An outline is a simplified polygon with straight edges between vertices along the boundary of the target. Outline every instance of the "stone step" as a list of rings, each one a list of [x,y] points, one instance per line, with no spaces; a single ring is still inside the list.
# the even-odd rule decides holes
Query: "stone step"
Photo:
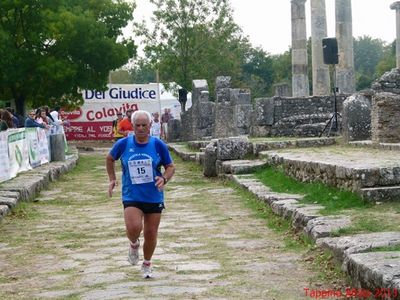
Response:
[[[390,201],[400,201],[400,185],[396,185],[398,186],[383,186],[379,187],[363,188],[360,191],[361,196],[365,199],[367,199],[373,201],[381,202]]]
[[[278,149],[291,148],[296,148],[315,147],[326,146],[335,144],[336,142],[335,138],[329,137],[324,137],[320,138],[314,138],[290,139],[282,141],[272,141],[254,142],[254,147],[253,147],[255,155],[259,155],[263,151]]]
[[[257,168],[264,167],[268,164],[265,160],[232,160],[230,161],[217,161],[217,173],[220,174],[246,174],[254,172]]]
[[[344,154],[340,154],[321,150],[320,152],[304,151],[271,150],[269,151],[260,151],[259,157],[267,160],[270,165],[283,165],[286,174],[304,182],[319,182],[357,193],[365,199],[372,201],[395,201],[400,198],[400,166],[398,165],[397,154],[393,152],[389,153],[390,157],[385,160],[377,156],[375,153],[365,154],[359,150],[348,157]]]

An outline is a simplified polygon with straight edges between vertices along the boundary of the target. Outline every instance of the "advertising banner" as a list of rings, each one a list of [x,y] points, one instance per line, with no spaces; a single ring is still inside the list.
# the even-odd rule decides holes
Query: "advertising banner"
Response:
[[[38,149],[38,154],[40,162],[41,165],[46,163],[50,162],[50,156],[48,140],[47,134],[49,133],[44,129],[40,128],[37,128]]]
[[[82,91],[84,101],[84,105],[72,112],[61,112],[62,117],[68,120],[70,124],[64,127],[65,132],[68,140],[107,140],[112,139],[112,121],[116,119],[116,115],[119,111],[125,114],[128,109],[139,110],[146,110],[151,113],[159,111],[160,107],[158,85],[154,84],[130,85],[124,84],[110,84],[107,91],[86,90]]]
[[[2,131],[4,132],[0,132],[0,182],[5,181],[11,178],[10,168],[8,152],[8,146],[7,141],[8,135],[8,131]]]
[[[39,149],[38,144],[37,129],[35,128],[26,128],[25,130],[26,136],[26,140],[28,148],[29,160],[29,162],[32,168],[34,168],[41,165],[40,164]]]
[[[25,138],[26,133],[25,132],[25,127],[20,129],[10,130],[8,132],[8,149],[10,165],[10,176],[15,177],[19,172],[26,171],[32,169],[29,163],[28,144]]]

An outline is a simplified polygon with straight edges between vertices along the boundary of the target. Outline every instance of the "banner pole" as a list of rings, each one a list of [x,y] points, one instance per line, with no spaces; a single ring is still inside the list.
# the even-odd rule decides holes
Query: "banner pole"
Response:
[[[159,105],[159,115],[161,119],[162,110],[161,105],[160,84],[159,74],[159,70],[157,68],[156,73],[157,89],[157,94],[158,100],[157,98]]]

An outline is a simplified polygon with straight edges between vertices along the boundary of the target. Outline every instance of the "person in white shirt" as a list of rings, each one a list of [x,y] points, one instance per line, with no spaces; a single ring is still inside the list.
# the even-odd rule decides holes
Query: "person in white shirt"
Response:
[[[159,113],[157,112],[156,111],[153,115],[153,119],[150,131],[150,135],[155,137],[160,138],[161,134],[161,123],[159,119]]]
[[[63,122],[61,118],[60,117],[60,112],[59,114],[60,108],[59,106],[56,106],[53,111],[50,112],[50,114],[54,121],[55,129],[55,133],[59,134],[60,133],[64,133],[63,126]]]

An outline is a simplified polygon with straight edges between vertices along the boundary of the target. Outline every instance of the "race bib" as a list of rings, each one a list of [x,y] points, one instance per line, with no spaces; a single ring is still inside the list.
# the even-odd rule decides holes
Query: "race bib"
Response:
[[[153,182],[153,172],[152,163],[151,159],[142,159],[138,160],[134,160],[128,161],[129,171],[130,176],[132,184],[141,184],[146,183]]]

